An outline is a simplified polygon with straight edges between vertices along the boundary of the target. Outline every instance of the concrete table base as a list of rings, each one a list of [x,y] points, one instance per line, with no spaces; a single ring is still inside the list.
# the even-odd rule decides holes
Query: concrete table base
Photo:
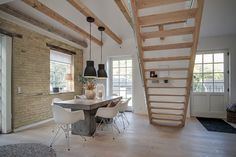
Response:
[[[82,120],[73,124],[72,125],[72,134],[86,136],[92,136],[94,133],[96,129],[96,125],[95,116],[97,109],[92,109],[94,110],[84,110],[84,112],[85,120]],[[73,110],[71,111],[75,111],[77,110]]]

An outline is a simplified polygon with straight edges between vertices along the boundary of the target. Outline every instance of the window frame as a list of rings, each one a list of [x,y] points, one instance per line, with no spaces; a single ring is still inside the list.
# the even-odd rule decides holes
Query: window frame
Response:
[[[134,99],[134,80],[133,82],[134,76],[134,61],[133,56],[129,55],[126,55],[122,56],[115,56],[109,57],[108,68],[109,66],[109,73],[110,75],[108,85],[109,86],[108,90],[111,96],[113,93],[112,94],[113,90],[113,63],[111,63],[115,60],[131,60],[132,62],[132,66],[129,68],[131,68],[132,76],[132,83],[130,87],[131,87],[132,95],[132,99]],[[133,101],[131,101],[131,107],[130,105],[128,110],[132,110],[133,105]],[[130,67],[127,67],[127,65],[124,67],[120,67],[122,68],[126,68],[126,69]],[[116,68],[120,68],[119,66]]]
[[[194,72],[193,70],[193,76],[192,87],[194,83],[194,75],[196,74],[203,75],[201,76],[202,80],[200,81],[198,81],[202,84],[202,88],[204,83],[211,83],[213,88],[212,91],[194,91],[194,87],[192,91],[194,93],[225,93],[227,90],[227,81],[226,76],[228,68],[228,57],[226,57],[229,51],[225,49],[220,50],[220,49],[218,50],[205,50],[197,51],[199,52],[195,55],[202,55],[201,62],[201,63],[194,63],[194,67],[195,69],[195,65],[201,65],[201,72]],[[210,63],[204,63],[204,54],[212,54],[212,62]],[[223,92],[215,91],[215,84],[217,84],[218,83],[223,83],[224,85]],[[223,62],[218,62],[220,61],[215,62],[214,58],[214,54],[223,54]],[[215,75],[216,73],[223,74],[223,82],[215,82]],[[204,65],[206,64],[212,64],[212,71],[210,72],[204,72]],[[223,72],[215,72],[215,65],[217,65],[218,64],[223,64]],[[208,82],[203,80],[204,78],[204,74],[212,74],[212,81]],[[195,61],[196,62],[196,58]]]
[[[71,90],[62,90],[58,92],[54,93],[52,89],[53,89],[53,86],[51,90],[50,86],[51,88],[51,78],[49,81],[49,90],[50,94],[71,93],[75,92],[75,87],[74,72],[74,55],[73,53],[63,52],[63,49],[58,49],[50,48],[49,63],[50,66],[49,70],[49,74],[51,77],[51,62],[53,62],[61,64],[67,64],[65,63],[53,60],[52,61],[50,56],[52,52],[53,51],[64,54],[72,56],[71,57],[70,70],[72,77],[72,79],[69,86],[68,86],[68,82],[66,82],[67,84],[67,89],[68,87],[71,88]]]

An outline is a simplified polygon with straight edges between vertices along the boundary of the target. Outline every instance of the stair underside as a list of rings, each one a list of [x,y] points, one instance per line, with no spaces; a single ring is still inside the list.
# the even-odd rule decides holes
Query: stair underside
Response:
[[[170,126],[184,126],[185,122],[192,78],[193,73],[193,69],[197,46],[201,21],[204,0],[197,0],[197,4],[195,8],[187,8],[189,1],[185,0],[131,0],[131,5],[135,32],[138,46],[141,72],[144,84],[145,93],[149,116],[150,123],[154,124]],[[182,8],[177,10],[170,7],[176,5],[183,5]],[[160,9],[163,5],[166,7],[165,12],[158,12],[158,6]],[[154,72],[156,76],[150,78],[151,72]],[[187,55],[183,55],[183,52],[189,52]],[[156,8],[158,13],[153,12]]]

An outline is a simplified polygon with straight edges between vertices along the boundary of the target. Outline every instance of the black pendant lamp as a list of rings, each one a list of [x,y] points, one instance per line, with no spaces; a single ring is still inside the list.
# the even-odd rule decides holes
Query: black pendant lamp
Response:
[[[98,72],[97,70],[98,75],[98,79],[106,79],[107,78],[107,74],[105,70],[105,65],[104,64],[98,64]],[[101,43],[102,41],[102,33],[105,29],[105,28],[101,26],[97,28],[99,29],[97,30],[101,31]],[[102,63],[102,44],[101,47],[101,61],[100,62]]]
[[[86,67],[84,73],[84,77],[89,78],[96,78],[96,71],[94,67],[94,62],[95,61],[91,60],[91,23],[92,23],[95,21],[94,18],[90,17],[87,17],[87,22],[89,22],[90,24],[90,59],[86,61]]]

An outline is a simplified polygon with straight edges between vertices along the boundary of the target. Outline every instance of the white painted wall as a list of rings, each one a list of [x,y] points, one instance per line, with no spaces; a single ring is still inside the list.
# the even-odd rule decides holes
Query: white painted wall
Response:
[[[217,49],[228,49],[230,54],[229,59],[230,78],[229,86],[230,88],[230,95],[229,102],[236,103],[236,69],[235,71],[236,65],[236,61],[235,63],[236,57],[236,35],[228,35],[226,36],[208,37],[200,38],[198,48],[198,50],[202,50]]]

